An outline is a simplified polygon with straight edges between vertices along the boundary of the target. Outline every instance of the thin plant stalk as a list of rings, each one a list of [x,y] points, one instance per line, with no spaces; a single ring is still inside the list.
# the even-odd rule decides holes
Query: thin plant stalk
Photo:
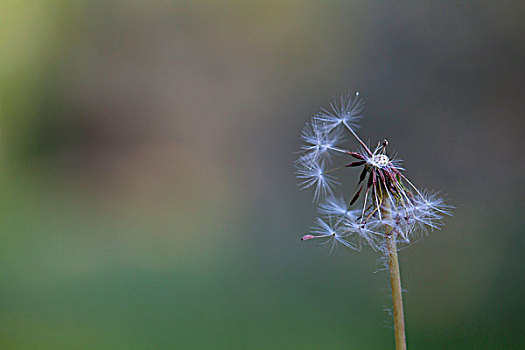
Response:
[[[393,234],[389,238],[389,252],[388,261],[390,272],[390,277],[392,292],[395,333],[396,350],[406,350],[405,326],[401,283],[400,272],[396,245]]]
[[[388,258],[393,305],[393,311],[395,331],[395,338],[396,350],[407,350],[405,331],[404,312],[402,296],[401,278],[395,236],[395,231],[390,227],[388,227],[387,232],[389,233],[387,238]],[[391,216],[390,204],[388,200],[385,200],[385,204],[383,210],[382,210],[386,220],[389,220]]]

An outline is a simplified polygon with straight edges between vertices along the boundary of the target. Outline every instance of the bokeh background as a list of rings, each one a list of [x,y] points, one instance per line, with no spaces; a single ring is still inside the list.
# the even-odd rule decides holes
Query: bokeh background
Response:
[[[340,251],[332,255],[298,239],[311,225],[316,211],[309,191],[299,191],[293,168],[302,125],[335,95],[359,90],[367,102],[361,134],[373,143],[385,136],[404,162],[409,177],[422,186],[441,191],[457,209],[444,228],[401,253],[409,349],[525,349],[524,187],[525,43],[524,8],[518,2],[474,1],[246,1],[240,0],[148,1],[0,1],[0,44],[0,349],[388,349],[394,347],[387,275],[379,270],[378,256],[366,248],[360,253]]]

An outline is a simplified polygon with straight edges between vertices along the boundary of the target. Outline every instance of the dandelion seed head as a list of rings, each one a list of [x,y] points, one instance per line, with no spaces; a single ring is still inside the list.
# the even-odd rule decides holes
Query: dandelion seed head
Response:
[[[384,154],[375,154],[366,161],[372,166],[380,168],[385,167],[390,164],[390,159]]]
[[[301,136],[304,143],[301,149],[302,154],[296,164],[297,169],[296,173],[302,189],[314,187],[314,201],[318,201],[318,211],[324,219],[318,218],[310,233],[301,237],[303,241],[318,239],[333,250],[338,244],[359,251],[363,243],[384,254],[388,253],[389,247],[388,241],[392,239],[401,245],[411,244],[424,233],[442,227],[442,219],[444,215],[449,215],[452,208],[437,194],[420,190],[413,185],[404,174],[400,158],[387,152],[388,143],[386,139],[379,143],[373,151],[364,143],[356,133],[357,122],[361,117],[364,102],[356,91],[355,95],[344,95],[331,103],[329,109],[324,109],[313,118],[303,129]],[[350,167],[362,167],[352,199],[346,202],[343,195],[334,195],[335,186],[339,184],[334,173]],[[344,141],[343,132],[350,134],[361,146],[359,151],[346,151],[341,145]],[[330,155],[337,154],[353,158],[351,162],[330,168],[337,159],[332,160]]]

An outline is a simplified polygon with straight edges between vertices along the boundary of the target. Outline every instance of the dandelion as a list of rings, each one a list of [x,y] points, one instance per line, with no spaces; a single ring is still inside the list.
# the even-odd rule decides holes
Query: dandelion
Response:
[[[301,149],[301,155],[296,163],[297,169],[296,175],[301,181],[301,189],[314,187],[314,201],[318,201],[318,211],[325,219],[318,218],[310,233],[301,237],[303,241],[315,240],[329,246],[331,252],[338,245],[355,250],[360,250],[363,244],[370,246],[373,250],[380,252],[388,264],[392,291],[395,331],[396,349],[406,349],[401,283],[398,259],[399,246],[410,244],[430,230],[439,229],[442,225],[442,216],[451,214],[451,208],[437,194],[418,189],[403,173],[402,161],[387,152],[388,140],[380,141],[372,150],[357,134],[358,121],[362,118],[364,103],[357,92],[353,95],[344,95],[331,103],[329,109],[322,109],[304,128],[301,137],[304,143]],[[343,171],[347,168],[359,168],[360,172],[357,181],[356,187],[350,200],[346,201],[343,196],[334,196],[334,188],[338,183],[334,174]],[[349,133],[357,142],[360,147],[356,150],[347,150],[341,146],[344,132]],[[347,160],[328,170],[327,165],[332,164],[332,157],[337,154]]]

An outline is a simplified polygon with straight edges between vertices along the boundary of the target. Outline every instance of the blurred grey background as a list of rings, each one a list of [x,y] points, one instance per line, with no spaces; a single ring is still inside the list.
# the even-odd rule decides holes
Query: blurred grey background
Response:
[[[409,349],[525,349],[524,184],[523,142],[525,105],[525,8],[520,2],[468,1],[212,1],[116,1],[1,1],[0,48],[0,204],[0,349],[377,349],[394,348],[387,275],[378,271],[378,256],[366,248],[360,253],[344,251],[331,255],[298,239],[312,224],[316,210],[309,191],[299,192],[293,166],[303,124],[335,95],[359,90],[367,103],[360,133],[373,143],[385,137],[403,160],[409,177],[421,186],[441,191],[457,209],[444,228],[401,253]]]

